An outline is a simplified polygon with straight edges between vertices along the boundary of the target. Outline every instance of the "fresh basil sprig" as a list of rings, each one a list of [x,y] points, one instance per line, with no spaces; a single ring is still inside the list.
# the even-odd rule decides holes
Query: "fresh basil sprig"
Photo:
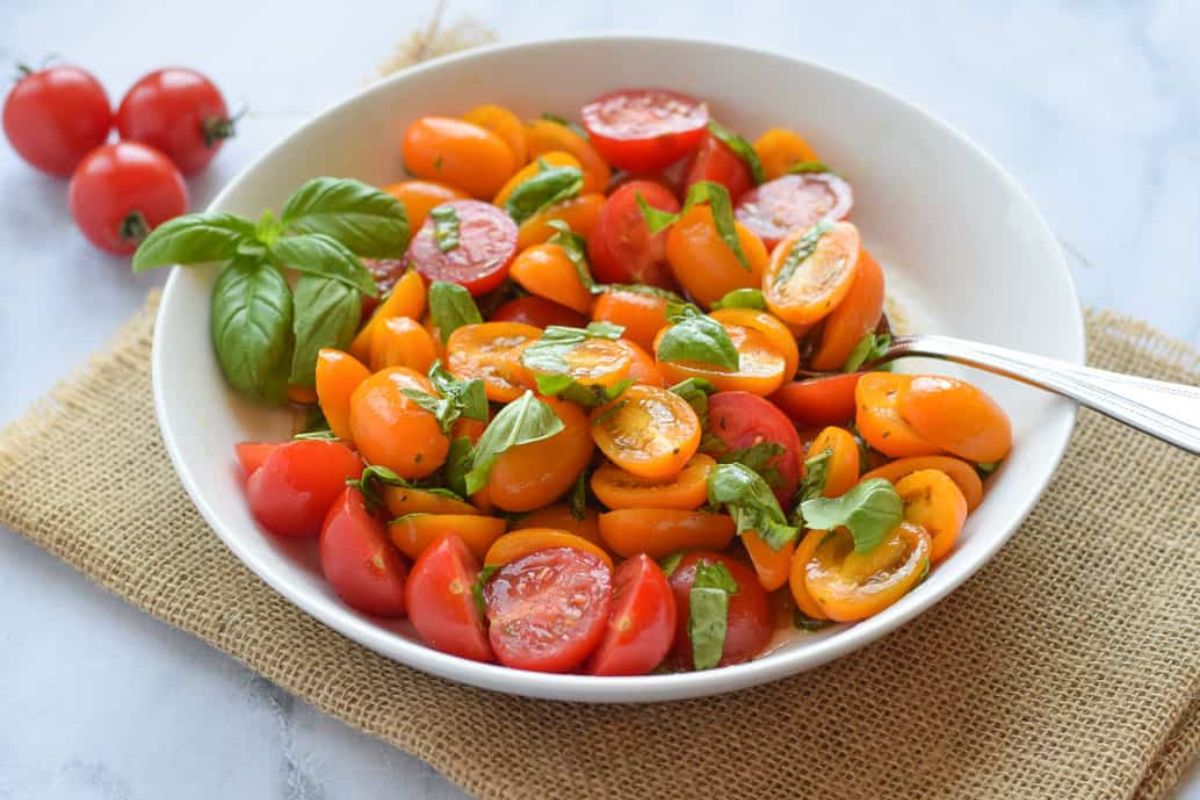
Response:
[[[447,342],[451,334],[464,325],[483,323],[483,318],[469,291],[461,285],[445,281],[432,281],[428,291],[428,304],[430,316],[442,339],[443,345]]]
[[[538,163],[539,171],[516,187],[505,202],[505,210],[518,225],[541,210],[551,205],[579,195],[583,186],[583,172],[576,167],[566,166],[554,167],[539,159]]]
[[[450,205],[442,205],[434,208],[428,214],[434,221],[433,239],[439,250],[444,253],[453,251],[460,245],[460,220],[456,208]]]
[[[714,120],[710,120],[708,127],[709,133],[728,147],[739,158],[744,162],[751,174],[753,181],[756,185],[763,183],[764,179],[763,167],[759,155],[748,141],[736,133],[726,128]]]
[[[728,624],[729,596],[738,592],[738,584],[724,564],[701,560],[696,564],[694,580],[689,592],[689,616],[688,633],[692,648],[693,665],[696,670],[711,669],[718,665],[723,654]]]
[[[713,310],[725,308],[741,308],[761,310],[766,310],[766,304],[762,290],[755,288],[741,288],[730,291],[712,305]]]
[[[440,361],[435,361],[427,374],[441,396],[437,396],[417,389],[404,389],[403,393],[423,408],[434,415],[444,433],[449,433],[454,423],[461,417],[486,422],[488,415],[488,403],[483,382],[481,379],[460,380],[445,370]]]
[[[564,429],[564,424],[546,403],[527,390],[520,398],[506,405],[497,413],[474,446],[473,465],[464,477],[465,494],[471,495],[483,488],[487,483],[493,465],[500,454],[511,448],[548,439]]]
[[[326,347],[343,347],[352,340],[361,318],[362,303],[359,291],[339,281],[312,274],[303,274],[297,282],[294,291],[295,316],[293,326],[295,339],[289,381],[292,385],[309,386],[314,385],[315,371],[319,350]]]
[[[701,313],[691,305],[672,315],[673,323],[663,334],[657,345],[657,355],[660,360],[671,362],[692,362],[708,364],[727,370],[737,370],[740,364],[740,357],[725,328],[717,321]]]
[[[741,267],[748,272],[752,270],[737,233],[732,204],[728,189],[722,184],[712,181],[698,181],[690,186],[683,208],[677,215],[653,207],[638,193],[635,199],[651,234],[655,234],[674,223],[696,205],[707,202],[712,214],[715,228],[723,243],[733,252]]]
[[[358,256],[380,258],[395,257],[403,253],[408,244],[409,228],[403,206],[396,197],[358,180],[321,177],[307,182],[287,200],[280,215],[280,224],[285,233],[328,235]]]
[[[778,550],[796,539],[798,528],[789,524],[772,490],[758,473],[740,463],[719,464],[710,472],[708,480],[708,502],[715,507],[723,506],[735,521],[739,535],[747,531],[754,531],[772,550]]]
[[[855,347],[842,368],[842,372],[848,373],[857,371],[863,364],[877,359],[883,356],[891,345],[892,337],[888,334],[877,334],[872,332],[865,334]]]
[[[227,380],[235,389],[271,403],[280,404],[286,401],[287,383],[291,370],[293,299],[286,280],[280,272],[251,257],[237,255],[221,270],[213,287],[210,318],[210,330],[218,362]]]
[[[854,539],[855,551],[861,553],[869,552],[879,545],[888,533],[903,521],[903,503],[891,482],[882,478],[873,478],[861,482],[844,494],[836,498],[819,497],[804,501],[800,506],[800,514],[805,526],[817,530],[833,530],[839,527],[847,527]]]
[[[834,225],[829,219],[824,219],[815,224],[798,239],[787,256],[778,275],[775,279],[775,285],[778,286],[789,281],[796,271],[815,251],[822,236]]]

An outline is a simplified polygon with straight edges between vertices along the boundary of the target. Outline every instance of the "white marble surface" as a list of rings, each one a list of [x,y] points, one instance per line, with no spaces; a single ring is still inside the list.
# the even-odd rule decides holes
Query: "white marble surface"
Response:
[[[1151,2],[850,3],[730,0],[544,4],[521,0],[460,0],[451,4],[450,17],[469,12],[508,40],[608,29],[716,36],[802,54],[881,84],[945,117],[995,154],[1031,192],[1070,254],[1082,300],[1142,316],[1174,335],[1200,345],[1200,7],[1190,0]],[[113,598],[19,537],[0,529],[0,798],[189,798],[462,797],[428,767],[311,709],[224,656]],[[368,80],[396,42],[428,15],[431,2],[346,0],[325,6],[279,3],[0,0],[0,65],[55,53],[94,71],[118,96],[139,73],[164,64],[189,64],[212,74],[230,97],[251,107],[240,136],[227,147],[208,174],[191,184],[198,208],[244,163],[296,123]],[[11,419],[103,343],[161,276],[131,277],[126,263],[91,250],[66,217],[64,184],[35,174],[0,145],[0,342],[11,343],[0,362],[0,423]],[[1200,778],[1194,775],[1180,796],[1200,800]]]

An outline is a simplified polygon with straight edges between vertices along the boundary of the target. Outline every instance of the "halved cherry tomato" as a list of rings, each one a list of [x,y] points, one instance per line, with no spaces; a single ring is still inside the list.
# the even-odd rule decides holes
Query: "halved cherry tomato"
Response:
[[[793,554],[796,546],[794,541],[788,543],[776,550],[765,542],[756,531],[748,530],[741,534],[740,539],[752,563],[760,585],[768,592],[778,589],[788,582]]]
[[[632,365],[631,351],[617,341],[605,338],[585,338],[560,355],[564,369],[547,370],[523,355],[522,362],[535,378],[540,375],[567,375],[585,387],[612,387],[626,379]]]
[[[604,195],[597,193],[589,193],[557,203],[536,213],[521,223],[518,232],[517,249],[521,250],[546,241],[559,232],[550,222],[559,221],[566,223],[572,231],[586,238],[591,238],[601,210],[605,201]]]
[[[805,565],[805,586],[810,595],[829,619],[841,622],[858,621],[880,612],[897,601],[917,585],[928,569],[931,547],[929,535],[922,527],[905,522],[890,532],[880,544],[866,553],[855,553],[853,539],[848,532],[840,529],[823,538]]]
[[[435,239],[436,220],[428,218],[409,243],[406,259],[413,268],[428,280],[440,280],[458,283],[477,296],[497,288],[508,274],[510,265],[517,252],[518,230],[511,217],[491,204],[475,200],[454,200],[437,207],[455,210],[458,222],[458,245],[444,252]]]
[[[739,223],[735,223],[736,233],[749,267],[743,265],[717,232],[712,211],[708,205],[697,205],[686,212],[671,227],[667,236],[666,257],[676,279],[695,300],[707,308],[729,292],[741,288],[760,288],[769,259],[767,249],[758,237]]]
[[[781,128],[772,128],[761,135],[754,143],[754,148],[761,162],[765,179],[770,181],[788,174],[791,168],[800,163],[817,161],[817,154],[800,135],[793,131]]]
[[[811,369],[818,371],[840,371],[856,347],[866,334],[875,331],[883,312],[884,300],[884,274],[877,263],[864,248],[860,253],[855,276],[845,297],[826,318],[820,336],[820,341],[809,361]]]
[[[452,532],[441,536],[427,547],[413,565],[406,585],[406,604],[409,618],[421,639],[434,649],[464,658],[485,662],[494,660],[481,614],[471,590],[479,575],[479,563],[462,539]]]
[[[600,502],[612,509],[653,508],[665,508],[689,510],[698,508],[707,501],[708,493],[707,480],[716,463],[710,456],[697,453],[676,477],[663,480],[646,479],[625,471],[608,461],[596,469],[591,478],[591,488]]]
[[[513,531],[534,528],[549,528],[566,531],[586,540],[602,548],[606,547],[599,534],[598,516],[599,512],[593,507],[584,508],[582,518],[576,518],[570,507],[565,503],[558,503],[537,509],[521,516],[517,521],[510,525]]]
[[[849,222],[839,222],[823,233],[810,253],[795,265],[795,251],[805,243],[810,231],[798,229],[784,239],[774,251],[762,280],[764,298],[770,311],[786,322],[801,324],[815,323],[829,315],[846,297],[855,278],[860,261],[861,245],[857,228]]]
[[[408,317],[393,317],[382,321],[382,324],[375,327],[371,347],[371,369],[375,371],[394,366],[406,367],[422,374],[427,373],[430,367],[437,358],[437,348],[431,334],[415,319]]]
[[[534,326],[513,322],[487,322],[460,327],[451,334],[446,344],[447,369],[457,377],[466,380],[482,378],[489,401],[505,403],[516,399],[533,383],[529,372],[520,362],[521,351],[531,342],[540,338],[542,330]]]
[[[370,376],[370,371],[354,357],[342,351],[330,348],[322,348],[318,352],[315,374],[316,393],[321,410],[331,429],[338,438],[349,441],[353,438],[349,422],[352,394],[357,387]]]
[[[582,537],[564,530],[549,528],[526,528],[507,533],[495,540],[484,557],[484,563],[489,566],[505,564],[541,550],[568,547],[590,553],[602,560],[610,570],[613,566],[612,559],[605,550],[596,544]]]
[[[732,201],[736,203],[743,194],[754,186],[753,176],[745,162],[722,141],[707,131],[702,138],[696,151],[687,169],[684,184],[687,189],[699,181],[711,181],[723,185],[728,191]]]
[[[665,380],[655,360],[642,348],[631,339],[617,339],[618,344],[625,348],[630,358],[630,367],[627,377],[638,385],[647,385],[665,389]]]
[[[930,560],[935,564],[946,558],[956,542],[968,512],[965,496],[952,479],[944,473],[937,470],[921,470],[908,474],[894,485],[904,504],[904,520],[924,528],[931,538]]]
[[[466,199],[470,196],[465,192],[451,186],[433,181],[411,179],[399,182],[383,187],[384,191],[396,197],[404,206],[410,231],[415,231],[421,229],[431,208],[453,200]]]
[[[855,389],[856,407],[856,428],[871,447],[893,458],[938,454],[942,448],[926,440],[913,429],[902,416],[900,409],[903,396],[912,383],[913,376],[901,373],[869,372],[861,376]]]
[[[808,448],[805,459],[811,459],[826,451],[831,455],[825,463],[825,484],[821,494],[825,497],[838,497],[851,489],[859,482],[860,466],[860,456],[858,444],[851,433],[843,428],[831,426],[822,430]]]
[[[542,398],[565,425],[562,431],[544,440],[509,448],[498,456],[491,469],[487,490],[490,501],[503,510],[517,512],[531,511],[554,502],[564,495],[590,462],[594,450],[587,417],[576,405],[553,398]]]
[[[683,94],[666,90],[649,88],[620,90],[600,95],[582,108],[583,123],[597,149],[611,165],[636,173],[653,172],[674,163],[697,145],[709,120],[707,104]]]
[[[710,316],[723,324],[739,325],[758,332],[765,336],[773,348],[785,358],[785,380],[789,380],[795,375],[799,365],[800,355],[795,336],[780,320],[768,312],[747,308],[726,308],[711,312]]]
[[[862,373],[849,373],[798,381],[786,384],[768,398],[798,425],[805,427],[815,427],[847,423],[855,418],[855,390]]]
[[[693,408],[679,395],[657,387],[638,385],[629,387],[617,400],[593,410],[591,418],[591,433],[597,445],[616,465],[629,472],[647,479],[667,479],[679,474],[698,449],[702,426]]]
[[[244,476],[248,478],[264,463],[267,457],[273,450],[285,442],[257,442],[248,441],[236,443],[235,448],[235,453]]]
[[[668,578],[675,596],[677,611],[677,626],[673,650],[675,659],[690,669],[694,667],[689,629],[690,615],[690,594],[698,562],[724,564],[738,585],[737,591],[728,597],[727,627],[720,666],[744,662],[758,655],[768,644],[774,627],[769,599],[752,570],[741,563],[719,553],[707,551],[696,551],[686,554]]]
[[[807,567],[817,548],[830,533],[820,530],[807,530],[799,541],[792,558],[789,577],[789,589],[797,608],[811,619],[818,620],[828,619],[826,614],[809,593],[807,587]]]
[[[446,183],[464,190],[476,198],[490,199],[520,166],[510,145],[497,134],[470,122],[446,117],[429,116],[418,119],[406,131],[403,141],[403,157],[406,168],[414,177]]]
[[[564,672],[579,666],[595,649],[604,635],[611,605],[612,571],[596,554],[570,547],[559,547],[531,553],[501,566],[484,587],[490,642],[499,661],[509,667],[546,672]]]
[[[549,119],[537,119],[527,123],[525,130],[529,159],[535,160],[546,153],[556,151],[564,151],[574,156],[581,163],[584,173],[584,181],[583,192],[588,193],[603,192],[608,185],[612,170],[593,144],[562,124]]]
[[[879,477],[886,479],[895,484],[908,475],[920,470],[938,470],[948,475],[956,484],[966,499],[968,510],[975,510],[983,500],[983,487],[982,482],[974,466],[959,459],[947,456],[919,456],[908,458],[901,458],[878,467],[864,474],[862,480]]]
[[[390,468],[402,477],[412,479],[425,477],[438,469],[444,461],[449,448],[449,441],[434,415],[405,394],[405,390],[417,390],[432,394],[435,390],[425,376],[403,367],[391,367],[373,375],[358,385],[351,397],[349,424],[355,445],[369,462]]]
[[[671,191],[657,182],[646,180],[634,180],[613,191],[601,209],[592,234],[588,239],[588,252],[590,264],[596,279],[604,283],[631,284],[648,284],[669,289],[675,282],[666,260],[667,231],[651,234],[638,203],[639,196],[651,207],[673,214],[679,211],[679,202]]]
[[[390,515],[394,518],[416,513],[451,515],[474,515],[482,513],[469,503],[446,494],[411,486],[385,486],[382,493],[384,502]]]
[[[503,209],[509,198],[516,189],[520,185],[536,175],[543,169],[542,163],[549,167],[571,167],[582,170],[582,166],[578,159],[569,153],[561,151],[550,151],[539,155],[537,159],[525,165],[512,176],[497,193],[493,199],[493,204]]]
[[[683,549],[723,549],[731,543],[737,529],[730,516],[701,511],[663,508],[616,509],[599,515],[600,535],[609,549],[623,557],[632,557],[642,552],[653,558],[661,558]]]
[[[615,287],[608,287],[596,297],[592,310],[593,319],[620,325],[625,328],[624,335],[646,350],[653,351],[655,336],[669,324],[666,316],[667,299],[661,295]]]
[[[514,260],[510,269],[512,279],[533,295],[540,296],[585,315],[592,306],[592,295],[583,282],[579,270],[561,245],[556,243],[543,243],[525,249]]]
[[[375,330],[384,320],[396,317],[408,317],[419,320],[425,312],[427,293],[424,281],[419,273],[410,269],[398,280],[391,292],[378,306],[369,320],[360,330],[351,343],[349,352],[361,362],[368,363],[371,358],[371,347]]]
[[[344,489],[347,480],[360,477],[363,467],[362,459],[344,443],[318,440],[298,440],[280,444],[271,451],[258,469],[249,476],[246,487],[248,505],[255,518],[272,533],[293,537],[311,536],[318,533],[328,510]]]
[[[346,487],[329,510],[321,529],[319,541],[319,556],[323,574],[340,598],[352,608],[370,614],[392,617],[404,614],[405,586],[408,569],[403,558],[389,541],[383,523],[367,510],[362,493],[356,487]]]
[[[500,307],[489,316],[492,322],[516,322],[543,328],[553,325],[572,327],[584,327],[587,323],[587,319],[584,315],[542,297],[532,295],[513,299]]]
[[[979,462],[995,462],[1007,457],[1012,445],[1012,429],[1007,414],[992,398],[972,384],[944,376],[923,375],[914,377],[900,397],[899,410],[901,416],[917,435],[939,448],[966,459]]]
[[[638,675],[648,673],[660,664],[670,650],[677,623],[677,613],[674,595],[664,573],[655,561],[644,554],[640,554],[622,563],[617,569],[613,579],[612,608],[604,638],[587,663],[587,672],[598,675]]]
[[[769,402],[753,394],[742,392],[718,392],[709,398],[708,418],[710,431],[721,443],[724,449],[720,455],[735,455],[760,445],[776,445],[781,452],[760,468],[766,475],[781,503],[790,506],[801,476],[801,443],[795,428],[787,418]]]
[[[482,559],[493,542],[503,535],[506,529],[506,521],[501,518],[481,515],[476,512],[468,514],[411,513],[390,521],[387,526],[389,538],[407,557],[417,559],[425,549],[446,533],[453,534],[461,539],[475,556]]]
[[[839,177],[829,173],[785,175],[769,181],[745,193],[736,204],[735,215],[737,220],[762,239],[768,250],[773,251],[783,239],[794,232],[807,230],[823,219],[834,220],[846,219],[853,205],[853,194],[849,184]]]
[[[494,104],[484,104],[474,108],[463,115],[463,119],[490,131],[500,137],[512,150],[516,164],[525,164],[527,153],[526,137],[523,123],[510,109]]]
[[[739,356],[739,366],[735,371],[700,362],[675,362],[658,359],[660,370],[666,380],[672,384],[692,377],[705,379],[722,391],[743,391],[763,396],[769,395],[778,389],[784,381],[788,363],[786,356],[778,351],[764,334],[745,326],[728,323],[722,323]],[[655,353],[659,353],[658,345],[663,335],[663,331],[656,340]]]

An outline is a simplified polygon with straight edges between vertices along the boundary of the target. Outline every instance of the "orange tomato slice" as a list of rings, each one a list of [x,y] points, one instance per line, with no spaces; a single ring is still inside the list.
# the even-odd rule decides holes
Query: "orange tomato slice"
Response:
[[[433,181],[415,180],[406,180],[383,187],[384,191],[396,197],[404,206],[410,231],[415,232],[421,228],[430,210],[439,205],[452,200],[469,198],[468,194],[456,188]]]
[[[684,212],[668,231],[666,245],[666,259],[676,279],[697,302],[707,308],[729,292],[741,288],[759,288],[770,258],[766,247],[758,236],[740,223],[735,222],[735,231],[749,267],[744,266],[717,231],[712,210],[708,205],[698,205]]]
[[[860,456],[858,445],[852,434],[847,429],[831,426],[823,429],[812,442],[808,448],[805,459],[809,460],[825,451],[829,451],[831,457],[825,462],[826,478],[822,496],[827,497],[838,497],[851,489],[859,482]]]
[[[383,499],[390,515],[396,517],[417,513],[463,515],[477,515],[482,513],[469,503],[446,495],[414,487],[394,486],[384,486],[383,491]]]
[[[926,375],[914,377],[900,398],[899,413],[916,434],[939,448],[971,461],[994,462],[1006,457],[1012,448],[1012,429],[1008,416],[992,398],[972,384],[948,377]]]
[[[426,547],[444,534],[452,533],[461,537],[476,558],[483,558],[494,541],[504,534],[506,523],[503,519],[484,515],[416,513],[407,515],[391,521],[388,525],[388,533],[393,543],[409,558],[416,559]]]
[[[936,564],[946,557],[956,542],[968,512],[966,499],[954,481],[944,473],[936,470],[921,470],[908,474],[894,485],[904,504],[904,519],[925,529],[931,538],[930,560]]]
[[[533,161],[520,169],[511,177],[494,197],[493,202],[496,206],[503,208],[511,195],[517,187],[541,171],[541,166],[537,161]],[[549,167],[571,167],[582,170],[580,162],[571,154],[559,151],[551,151],[538,157]]]
[[[722,550],[732,542],[736,529],[732,519],[726,515],[677,509],[641,508],[615,510],[600,514],[599,520],[600,535],[611,550],[626,559],[642,552],[656,560],[682,549]]]
[[[419,321],[409,317],[393,317],[384,320],[375,327],[371,345],[371,369],[376,371],[393,366],[407,367],[423,374],[427,373],[430,367],[437,358],[437,349],[431,334]]]
[[[857,270],[861,248],[861,241],[857,228],[850,222],[838,222],[833,224],[811,245],[815,229],[793,231],[774,250],[762,281],[765,300],[770,311],[786,322],[794,324],[810,324],[824,318],[837,307],[848,294]]]
[[[584,174],[584,185],[583,189],[584,193],[603,192],[607,189],[611,175],[611,168],[588,141],[560,123],[544,119],[532,120],[526,124],[525,131],[529,159],[535,159],[544,154],[555,151],[564,151],[574,156],[582,166]]]
[[[613,464],[606,462],[596,469],[591,478],[591,488],[600,502],[612,509],[647,508],[666,508],[688,510],[696,509],[707,501],[708,493],[707,483],[709,475],[717,463],[708,455],[698,453],[688,462],[677,476],[663,480],[651,480],[629,473]]]
[[[599,546],[605,546],[599,534],[598,518],[599,512],[594,508],[588,507],[584,509],[582,518],[576,518],[567,504],[559,503],[536,509],[523,515],[511,525],[512,530],[521,530],[531,528],[549,528],[566,531],[589,541]]]
[[[531,294],[545,298],[584,314],[588,313],[592,304],[592,295],[581,279],[579,271],[562,246],[554,243],[544,243],[529,247],[520,253],[510,267],[510,277]]]
[[[315,373],[316,391],[319,405],[334,434],[341,439],[350,441],[352,437],[349,420],[352,394],[357,387],[370,376],[370,370],[348,353],[330,348],[319,349]]]
[[[617,466],[635,475],[652,480],[670,479],[679,474],[698,449],[701,432],[700,420],[693,409],[682,397],[667,390],[638,384],[629,388],[617,399],[594,410],[591,417],[591,433],[596,444]]]
[[[894,458],[938,454],[942,449],[920,436],[901,416],[900,407],[903,395],[912,383],[912,375],[883,372],[869,372],[860,377],[855,389],[856,426],[863,438],[876,450]]]
[[[479,324],[465,325],[455,330],[446,342],[447,369],[457,377],[466,380],[478,378],[483,380],[488,399],[494,402],[509,402],[516,399],[528,388],[533,386],[532,378],[520,361],[520,354],[527,345],[541,336],[542,330],[534,326],[511,322],[487,322]]]
[[[577,405],[553,398],[542,398],[565,425],[562,431],[544,440],[510,448],[499,454],[492,467],[486,489],[488,500],[498,508],[513,512],[530,511],[554,502],[563,496],[590,462],[594,451],[588,418]]]
[[[500,566],[535,552],[552,548],[567,547],[593,554],[602,560],[612,570],[613,562],[608,552],[591,541],[567,531],[548,528],[527,528],[507,533],[494,541],[484,556],[485,565]]]
[[[607,388],[615,386],[627,377],[632,365],[630,351],[617,341],[604,338],[586,338],[561,353],[558,369],[550,369],[543,361],[533,359],[533,350],[527,351],[522,358],[523,365],[534,376],[567,375],[582,386]]]
[[[415,479],[426,477],[443,465],[449,449],[449,440],[442,431],[436,417],[406,394],[404,390],[417,390],[433,394],[434,389],[425,376],[403,367],[391,367],[376,373],[359,384],[351,394],[349,424],[355,446],[368,462],[387,467],[404,478]]]
[[[812,370],[829,372],[840,371],[862,338],[876,329],[883,311],[885,293],[883,271],[865,249],[860,254],[857,270],[847,295],[827,317],[820,336],[820,343],[808,362]]]
[[[730,323],[722,323],[739,355],[739,367],[734,371],[698,362],[674,362],[658,359],[659,369],[668,383],[673,384],[692,377],[707,379],[720,391],[744,391],[761,396],[770,395],[786,381],[787,357],[776,349],[769,338],[757,330]],[[657,356],[659,343],[664,335],[664,331],[657,336],[655,351]]]
[[[632,340],[623,338],[617,341],[628,351],[630,359],[630,369],[627,377],[636,384],[653,386],[661,388],[665,388],[665,380],[654,359],[639,345]]]
[[[390,294],[382,301],[366,324],[359,331],[351,343],[349,352],[362,363],[369,363],[371,359],[371,349],[375,329],[385,320],[394,317],[408,317],[419,320],[425,310],[427,293],[424,281],[416,271],[409,269],[397,282]]]
[[[809,594],[829,619],[841,622],[858,621],[878,613],[893,604],[915,587],[926,573],[930,563],[931,544],[929,534],[919,526],[905,522],[890,532],[878,546],[866,553],[854,552],[852,535],[842,529],[824,537],[806,563],[805,586]]]
[[[606,199],[603,194],[589,193],[557,203],[534,214],[519,225],[517,250],[519,251],[546,241],[559,232],[550,222],[561,221],[567,224],[572,231],[586,238],[591,235]]]
[[[596,297],[592,310],[592,319],[599,321],[606,321],[625,327],[624,335],[646,350],[653,350],[656,335],[669,324],[666,316],[667,304],[666,298],[658,295],[612,287],[608,287]]]
[[[711,312],[710,316],[723,324],[737,325],[756,331],[764,336],[772,347],[784,358],[785,365],[784,370],[786,381],[794,377],[799,366],[800,356],[796,338],[788,327],[772,314],[762,310],[745,308],[727,308]]]
[[[826,531],[816,530],[809,530],[803,536],[796,547],[791,560],[789,576],[789,590],[798,609],[811,619],[818,620],[827,620],[828,616],[812,597],[807,588],[807,567],[817,548],[830,533]]]
[[[907,475],[920,470],[938,470],[949,476],[956,484],[965,497],[969,511],[978,507],[983,500],[983,486],[982,481],[973,465],[959,459],[947,456],[921,456],[899,459],[880,466],[864,474],[860,480],[881,477],[895,484]]]

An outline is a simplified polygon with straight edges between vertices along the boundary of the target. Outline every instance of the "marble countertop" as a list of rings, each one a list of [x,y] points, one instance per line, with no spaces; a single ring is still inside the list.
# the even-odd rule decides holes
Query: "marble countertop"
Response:
[[[1200,7],[1188,0],[1131,4],[1056,2],[793,3],[786,0],[740,0],[734,14],[728,0],[540,4],[502,0],[451,2],[448,17],[468,13],[508,41],[614,29],[720,37],[803,55],[878,83],[952,122],[999,158],[1031,192],[1068,253],[1082,301],[1143,317],[1174,336],[1200,345],[1200,38]],[[0,798],[278,797],[299,800],[345,796],[439,800],[463,796],[428,767],[319,713],[225,656],[112,597],[16,535],[0,532]],[[320,15],[295,3],[183,2],[0,0],[0,63],[36,62],[51,53],[92,70],[117,97],[141,73],[166,64],[192,65],[212,75],[234,104],[250,108],[238,133],[204,176],[191,182],[194,207],[201,207],[242,166],[297,123],[370,79],[398,42],[428,18],[432,3],[346,0]],[[126,261],[102,255],[83,242],[66,213],[65,184],[36,174],[0,145],[0,241],[7,261],[0,271],[0,341],[19,343],[0,360],[0,424],[13,418],[104,343],[162,275],[130,276]],[[1200,776],[1192,774],[1180,797],[1200,800]]]

